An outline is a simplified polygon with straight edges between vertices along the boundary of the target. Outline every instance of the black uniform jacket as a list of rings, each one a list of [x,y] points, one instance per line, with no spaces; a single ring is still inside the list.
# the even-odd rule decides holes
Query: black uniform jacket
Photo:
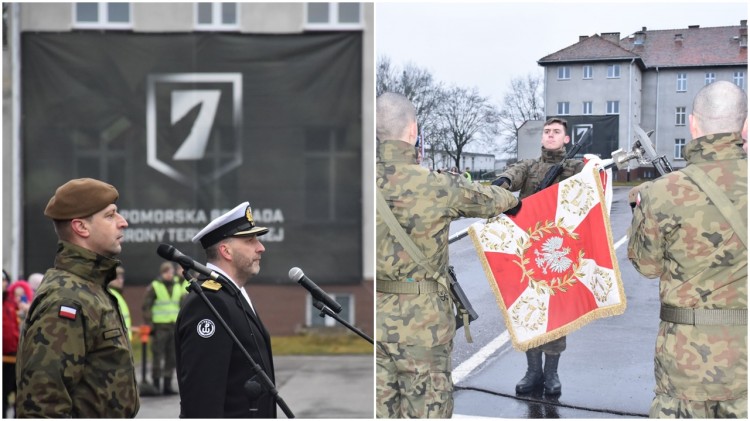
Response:
[[[253,377],[252,366],[210,309],[198,294],[191,290],[178,315],[175,341],[177,362],[177,373],[181,405],[180,417],[189,418],[276,418],[276,402],[264,385],[262,393],[256,400],[249,398],[244,384]],[[221,282],[218,291],[216,281],[206,283],[205,278],[198,281],[207,297],[255,361],[275,383],[270,337],[262,323],[236,286],[230,282]],[[255,380],[263,384],[258,375]]]

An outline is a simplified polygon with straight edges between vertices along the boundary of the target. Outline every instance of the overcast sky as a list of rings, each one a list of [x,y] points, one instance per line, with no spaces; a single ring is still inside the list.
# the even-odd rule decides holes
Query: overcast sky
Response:
[[[746,1],[717,3],[697,2],[588,3],[559,1],[552,3],[389,3],[375,2],[375,42],[376,58],[385,55],[391,58],[392,63],[401,67],[409,61],[431,71],[436,80],[469,88],[476,86],[483,95],[491,97],[498,106],[511,78],[542,70],[537,61],[543,57],[576,43],[581,35],[591,35],[606,32],[620,32],[620,39],[639,30],[644,26],[649,30],[687,28],[689,24],[707,27],[740,25],[740,19],[747,19],[748,7]]]

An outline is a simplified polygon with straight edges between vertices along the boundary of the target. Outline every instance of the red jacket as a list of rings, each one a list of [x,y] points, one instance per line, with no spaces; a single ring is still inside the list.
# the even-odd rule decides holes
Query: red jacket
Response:
[[[4,294],[2,320],[2,334],[3,338],[2,347],[2,351],[3,355],[16,355],[18,347],[20,333],[17,312],[17,307],[15,302],[12,298],[12,294]]]
[[[7,293],[3,294],[2,332],[3,334],[2,351],[3,355],[16,355],[18,348],[20,333],[20,328],[21,322],[18,317],[18,307],[15,301],[15,289],[22,288],[30,303],[33,298],[33,292],[30,286],[24,281],[18,281],[9,285]]]

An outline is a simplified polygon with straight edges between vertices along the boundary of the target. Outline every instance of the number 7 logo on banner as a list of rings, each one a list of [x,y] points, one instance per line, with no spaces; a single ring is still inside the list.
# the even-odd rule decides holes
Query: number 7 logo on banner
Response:
[[[242,164],[242,73],[170,73],[148,75],[146,112],[147,134],[147,164],[165,175],[190,187],[213,181]],[[233,146],[225,156],[213,157],[219,164],[214,163],[211,171],[197,170],[201,160],[209,158],[207,150],[213,133],[222,130],[221,142]],[[185,135],[184,125],[191,122],[188,116],[193,117],[189,132]],[[217,129],[219,117],[230,120]]]

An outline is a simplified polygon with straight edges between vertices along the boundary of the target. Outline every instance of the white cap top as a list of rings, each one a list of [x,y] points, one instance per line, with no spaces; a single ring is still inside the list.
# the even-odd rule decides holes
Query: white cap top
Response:
[[[192,238],[192,242],[196,243],[200,241],[204,249],[209,247],[226,238],[235,236],[262,235],[268,232],[268,228],[262,227],[256,227],[253,219],[249,202],[246,201],[238,205],[233,209],[218,217],[212,221]]]

